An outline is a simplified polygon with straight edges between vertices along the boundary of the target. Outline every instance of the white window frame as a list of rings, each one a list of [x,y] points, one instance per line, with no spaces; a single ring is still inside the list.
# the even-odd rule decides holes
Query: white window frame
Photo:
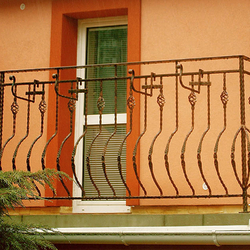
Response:
[[[122,16],[118,17],[99,18],[78,20],[77,62],[77,65],[86,65],[87,32],[87,28],[93,27],[110,26],[123,25],[127,25],[127,16]],[[126,201],[119,201],[121,200],[113,201],[91,201],[73,200],[73,213],[130,213],[131,209],[130,206],[126,206]],[[76,103],[75,122],[75,142],[83,133],[82,129],[85,123],[84,112],[84,94],[79,94],[78,99]],[[75,157],[76,170],[76,174],[80,181],[83,175],[83,159],[82,155],[83,151],[83,145],[84,137],[77,147],[77,151]],[[114,124],[114,114],[103,114],[102,117],[102,124]],[[88,115],[87,120],[87,125],[99,125],[99,115]],[[121,114],[117,114],[117,124],[126,124],[127,120],[127,116],[126,112]],[[82,193],[81,190],[75,182],[73,184],[73,196],[77,197],[81,197]],[[85,70],[81,69],[82,70],[77,70],[77,76],[85,79]],[[79,87],[84,89],[84,84]]]

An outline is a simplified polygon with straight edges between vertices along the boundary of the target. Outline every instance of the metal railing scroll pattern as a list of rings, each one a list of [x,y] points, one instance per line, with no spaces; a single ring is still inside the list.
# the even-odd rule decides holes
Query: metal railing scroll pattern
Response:
[[[109,199],[165,199],[188,198],[226,198],[241,197],[243,201],[243,212],[248,210],[248,195],[250,168],[250,148],[248,122],[248,108],[245,104],[249,94],[246,87],[247,78],[250,74],[245,68],[250,59],[244,56],[226,56],[224,57],[199,58],[138,62],[101,65],[94,65],[50,68],[1,71],[0,86],[0,153],[1,171],[5,170],[6,159],[8,154],[12,154],[12,170],[18,170],[18,153],[28,139],[30,132],[30,121],[36,117],[31,110],[34,105],[38,105],[38,109],[40,113],[40,129],[37,128],[37,134],[28,147],[26,160],[28,172],[33,170],[30,161],[31,156],[36,149],[35,144],[44,136],[47,106],[46,101],[46,86],[50,84],[54,85],[55,104],[55,127],[54,134],[48,135],[48,139],[43,145],[40,159],[41,169],[46,169],[46,155],[50,153],[49,145],[58,135],[58,124],[64,121],[59,116],[60,103],[68,101],[68,114],[70,127],[66,136],[59,144],[54,168],[61,170],[61,156],[64,146],[69,138],[73,136],[74,131],[73,124],[76,103],[80,94],[84,95],[85,101],[89,98],[88,93],[88,83],[94,81],[99,83],[100,89],[100,95],[97,102],[99,113],[99,130],[92,142],[86,154],[87,170],[90,180],[96,191],[97,195],[91,197],[86,194],[82,176],[77,176],[75,158],[78,145],[83,142],[88,130],[87,115],[84,116],[85,124],[83,132],[75,142],[72,148],[69,166],[82,195],[74,198],[61,178],[60,182],[68,195],[48,197],[52,199],[104,200]],[[101,164],[100,168],[105,180],[111,191],[111,195],[102,195],[102,191],[98,187],[93,176],[90,160],[91,156],[91,149],[97,138],[101,135],[104,124],[102,118],[105,105],[102,89],[106,81],[113,81],[115,88],[114,130],[108,137],[100,156]],[[117,150],[117,173],[128,195],[118,196],[107,171],[109,167],[106,161],[106,153],[110,143],[117,132],[117,80],[124,80],[129,84],[127,96],[127,112],[129,123],[127,127],[127,132]],[[124,144],[133,132],[133,127],[136,122],[141,122],[141,131],[137,138],[135,145],[129,145],[133,150],[133,157],[130,166],[140,189],[140,193],[135,195],[123,174],[124,167],[121,162]],[[74,69],[83,70],[89,67],[115,67],[114,76],[100,79],[60,79],[61,72]],[[18,82],[18,74],[34,73],[42,71],[58,73],[51,75],[51,80],[38,79]],[[190,155],[193,155],[196,147],[196,165],[195,176],[199,176],[199,182],[204,183],[208,191],[203,194],[196,186],[190,166]],[[126,65],[128,69],[139,64],[144,74],[137,75],[135,71],[130,70],[128,76],[117,77],[117,68],[121,65]],[[227,135],[227,140],[231,140],[231,150],[223,157],[230,158],[231,166],[225,165],[220,152]],[[174,126],[170,127],[166,115],[169,111],[169,101],[167,97],[170,85],[172,86],[173,106],[175,110],[171,113]],[[238,93],[239,114],[232,114],[229,109],[230,96],[234,96],[232,90]],[[233,173],[230,178],[236,182],[241,191],[232,192],[224,173],[227,169]],[[178,167],[173,160],[173,151],[175,140],[181,136],[179,144],[179,156],[175,155],[179,160]],[[222,127],[214,130],[214,114],[216,108],[221,115]],[[229,136],[230,123],[234,115],[239,118],[239,127]],[[4,118],[10,116],[10,110],[12,114],[12,133],[5,127]],[[214,174],[221,188],[215,188],[209,173],[210,169]],[[68,95],[59,93],[61,84],[69,84]],[[207,163],[208,155],[212,152],[206,148],[208,140],[213,140],[212,154],[208,157],[213,164]],[[11,91],[13,102],[9,108],[5,104],[6,97]],[[158,115],[158,120],[151,119],[150,106],[156,104],[154,113]],[[26,114],[25,124],[19,125],[17,118],[21,114]],[[136,108],[140,108],[141,117],[135,119],[132,111]],[[232,88],[231,75],[239,75],[238,80]],[[237,68],[234,63],[228,67],[222,63],[232,60],[238,62]],[[141,95],[141,106],[137,104],[134,93]],[[184,134],[182,112],[187,114],[185,122],[186,135]],[[183,193],[180,183],[184,181],[189,190]],[[26,132],[17,136],[19,126],[25,127]],[[145,166],[140,166],[137,159],[145,157]],[[189,104],[183,109],[183,95],[187,98]],[[18,90],[21,86],[26,86],[27,90],[23,95]],[[201,118],[197,117],[201,106],[205,115]],[[161,154],[163,168],[159,166],[158,150]],[[140,89],[135,89],[134,80],[140,81]],[[160,68],[159,72],[150,72],[151,65],[155,69]],[[148,150],[138,151],[140,144]],[[216,100],[220,99],[221,105],[215,107]],[[88,108],[86,104],[83,111],[88,115]],[[38,96],[42,99],[37,103]],[[163,149],[158,146],[164,144]],[[167,189],[164,182],[168,182]],[[201,70],[198,65],[203,65]],[[84,88],[79,87],[84,83]]]

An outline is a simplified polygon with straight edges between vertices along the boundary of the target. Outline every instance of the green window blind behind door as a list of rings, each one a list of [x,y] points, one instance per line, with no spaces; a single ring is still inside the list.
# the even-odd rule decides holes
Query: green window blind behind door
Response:
[[[99,64],[112,63],[127,62],[127,27],[125,24],[124,26],[102,27],[92,28],[88,28],[87,33],[87,64]],[[103,81],[103,95],[105,102],[105,107],[102,114],[110,114],[115,113],[115,81]],[[99,112],[97,108],[97,102],[100,92],[100,82],[98,81],[96,82],[89,82],[88,114],[89,115],[94,114],[98,114]],[[120,80],[117,84],[117,113],[126,113],[126,80]],[[88,69],[87,72],[87,78],[106,78],[115,76],[115,67],[100,67],[102,68]],[[126,76],[126,66],[117,66],[117,76]]]

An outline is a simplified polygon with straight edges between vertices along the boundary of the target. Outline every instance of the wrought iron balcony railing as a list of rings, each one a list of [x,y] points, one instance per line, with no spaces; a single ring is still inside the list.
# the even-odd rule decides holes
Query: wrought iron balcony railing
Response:
[[[137,62],[112,64],[0,71],[0,171],[13,170],[21,170],[33,171],[47,167],[65,171],[74,177],[79,195],[72,194],[72,187],[61,178],[61,185],[65,190],[52,199],[80,199],[84,200],[107,199],[136,199],[146,201],[187,199],[208,198],[204,204],[213,199],[222,203],[226,199],[228,204],[243,200],[243,211],[248,211],[250,154],[249,130],[250,108],[248,101],[250,90],[248,83],[250,60],[247,56],[225,56],[219,57]],[[118,74],[121,67],[126,68],[127,75]],[[125,90],[119,92],[119,87]],[[111,118],[111,122],[106,121]]]

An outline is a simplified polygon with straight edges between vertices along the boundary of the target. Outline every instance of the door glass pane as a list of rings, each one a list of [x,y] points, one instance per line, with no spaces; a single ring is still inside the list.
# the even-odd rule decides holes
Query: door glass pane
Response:
[[[87,33],[87,65],[95,64],[118,63],[127,61],[127,26],[125,25],[123,26],[104,27],[92,28],[88,28]],[[115,81],[103,81],[103,95],[105,102],[105,107],[102,114],[110,114],[115,113]],[[95,82],[89,82],[88,115],[94,114],[98,114],[99,112],[97,108],[97,102],[100,92],[100,82],[99,81]],[[117,113],[126,113],[126,80],[118,80],[117,95]],[[115,76],[115,67],[100,67],[102,68],[88,69],[87,72],[87,78],[106,78]],[[117,66],[117,77],[126,76],[126,66]]]

